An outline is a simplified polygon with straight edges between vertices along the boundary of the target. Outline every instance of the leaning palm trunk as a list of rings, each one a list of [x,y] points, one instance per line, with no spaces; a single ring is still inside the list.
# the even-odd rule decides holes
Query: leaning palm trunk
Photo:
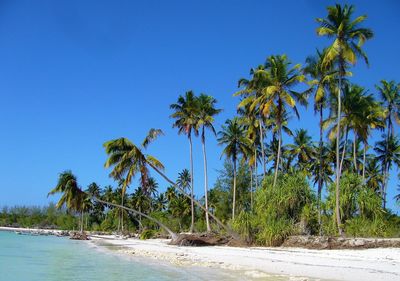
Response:
[[[275,187],[277,179],[278,172],[280,159],[281,149],[282,136],[281,131],[281,124],[278,124],[279,128],[278,129],[278,146],[277,159],[276,163],[275,172],[274,178],[273,187]]]
[[[189,135],[190,153],[190,157],[191,175],[191,221],[190,232],[191,234],[194,230],[194,192],[193,190],[194,186],[194,181],[193,176],[194,176],[193,167],[193,163],[192,144],[192,140],[190,135]]]
[[[205,201],[205,207],[208,211],[208,178],[207,165],[206,148],[204,132],[204,128],[203,127],[202,144],[203,151],[204,169],[204,177]],[[207,228],[207,232],[210,232],[211,230],[209,222],[209,219],[208,212],[205,212],[206,224]]]
[[[336,218],[339,235],[342,235],[341,221],[340,212],[340,176],[341,170],[339,150],[340,150],[340,133],[341,111],[341,94],[342,80],[342,76],[343,75],[339,74],[338,96],[337,97],[338,101],[337,124],[336,145],[336,199]],[[342,63],[338,66],[341,67]]]
[[[131,208],[126,207],[122,205],[112,203],[105,201],[102,200],[94,196],[91,198],[98,202],[103,204],[112,206],[117,207],[121,209],[129,211],[134,213],[134,214],[142,216],[152,221],[157,224],[167,232],[171,237],[171,238],[173,241],[177,239],[177,235],[171,230],[161,222],[158,220],[141,212]]]
[[[237,159],[233,160],[233,196],[232,213],[232,220],[236,219],[235,218],[235,213],[236,197],[236,160]]]
[[[208,213],[211,218],[215,220],[215,221],[220,227],[224,229],[232,236],[236,239],[240,240],[240,236],[235,232],[227,226],[220,221],[213,213],[208,211],[200,202],[194,199],[194,203],[203,210],[203,211]],[[185,197],[190,198],[191,198],[184,190],[169,178],[159,169],[151,163],[147,162],[150,167],[152,168],[163,178],[170,184],[179,190]]]
[[[260,135],[261,148],[262,158],[263,174],[263,178],[265,178],[266,174],[266,168],[265,153],[264,148],[263,133],[263,121],[261,117],[259,124],[260,131]]]

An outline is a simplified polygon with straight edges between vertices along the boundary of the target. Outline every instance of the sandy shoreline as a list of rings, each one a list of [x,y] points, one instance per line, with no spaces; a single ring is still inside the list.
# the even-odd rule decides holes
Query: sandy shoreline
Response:
[[[150,258],[156,261],[166,262],[179,266],[197,266],[219,268],[230,270],[240,271],[250,278],[257,278],[264,279],[272,275],[280,275],[291,276],[291,280],[307,280],[312,279],[335,280],[362,280],[366,281],[393,280],[400,280],[400,248],[382,248],[358,250],[310,250],[299,248],[268,248],[262,247],[240,248],[223,246],[183,247],[168,245],[169,240],[163,239],[140,240],[135,238],[121,239],[112,235],[91,235],[92,240],[87,242],[98,246],[105,245],[118,253],[134,257]],[[0,227],[0,231],[13,231],[51,234],[56,235],[62,231],[57,230],[25,229],[6,227]]]
[[[169,240],[161,239],[140,240],[136,239],[117,239],[113,236],[94,236],[92,242],[111,245],[120,253],[170,262],[175,265],[190,265],[221,268],[231,270],[240,270],[252,277],[266,277],[270,274],[293,276],[292,280],[308,280],[306,276],[314,279],[337,280],[377,280],[400,280],[400,249],[394,248],[358,250],[309,250],[297,248],[265,248],[261,247],[241,248],[221,246],[211,247],[181,247],[168,245]]]

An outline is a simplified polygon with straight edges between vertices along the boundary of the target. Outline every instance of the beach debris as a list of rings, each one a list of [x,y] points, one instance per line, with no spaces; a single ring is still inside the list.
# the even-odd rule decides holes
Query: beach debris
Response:
[[[70,235],[70,239],[75,240],[90,240],[90,239],[85,232],[70,232],[69,237]]]

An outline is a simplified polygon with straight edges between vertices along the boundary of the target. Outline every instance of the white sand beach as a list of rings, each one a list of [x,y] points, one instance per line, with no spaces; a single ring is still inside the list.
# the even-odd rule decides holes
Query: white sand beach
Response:
[[[314,279],[337,280],[362,280],[366,281],[393,280],[400,280],[400,248],[384,248],[360,250],[310,250],[298,248],[268,248],[260,247],[242,248],[222,246],[190,247],[181,247],[168,245],[169,240],[161,239],[140,240],[131,238],[127,239],[119,239],[114,236],[97,236],[92,238],[94,243],[106,243],[115,246],[120,253],[156,259],[170,262],[177,265],[190,265],[210,267],[218,267],[226,269],[244,271],[247,276],[264,278],[270,274],[293,276],[292,280],[308,280],[307,276]]]

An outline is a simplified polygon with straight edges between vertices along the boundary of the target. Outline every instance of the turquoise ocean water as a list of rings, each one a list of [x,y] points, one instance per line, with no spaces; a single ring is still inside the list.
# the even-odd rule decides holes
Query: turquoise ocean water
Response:
[[[75,241],[64,238],[49,236],[18,235],[12,232],[6,232],[0,231],[0,281],[62,281],[66,280],[81,281],[87,281],[91,280],[102,281],[150,280],[248,280],[248,278],[240,273],[208,268],[185,266],[175,266],[165,263],[161,263],[138,258],[131,258],[124,255],[114,253],[109,250],[96,247],[91,243],[86,241]]]

